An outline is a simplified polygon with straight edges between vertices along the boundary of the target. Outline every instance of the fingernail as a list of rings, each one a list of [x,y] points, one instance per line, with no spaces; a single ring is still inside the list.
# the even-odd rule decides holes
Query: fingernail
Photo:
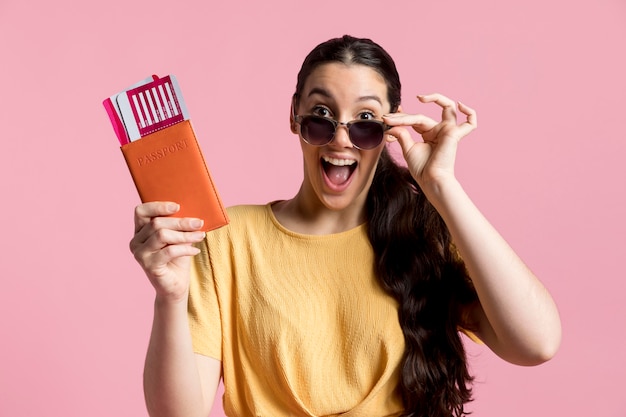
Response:
[[[167,211],[171,213],[177,212],[179,209],[179,205],[175,203],[168,203],[166,207]]]
[[[203,220],[199,219],[195,219],[191,221],[191,226],[194,228],[198,228],[202,227],[203,223]]]

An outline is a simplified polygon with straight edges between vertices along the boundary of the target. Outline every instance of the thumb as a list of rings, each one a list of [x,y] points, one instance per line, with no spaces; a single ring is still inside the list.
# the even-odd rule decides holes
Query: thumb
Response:
[[[404,128],[396,127],[389,130],[387,134],[393,138],[395,138],[389,141],[395,140],[399,143],[401,148],[404,155],[407,155],[410,151],[416,144],[415,140],[412,137],[409,131]]]

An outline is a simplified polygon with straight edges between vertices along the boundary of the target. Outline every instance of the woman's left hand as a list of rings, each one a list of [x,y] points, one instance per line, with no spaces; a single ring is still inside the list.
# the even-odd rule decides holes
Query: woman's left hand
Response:
[[[442,117],[440,123],[429,117],[419,114],[394,113],[383,117],[384,122],[394,128],[387,132],[391,141],[397,139],[401,147],[411,173],[420,186],[438,182],[454,176],[454,166],[457,148],[459,141],[477,127],[477,117],[475,111],[462,103],[458,102],[458,110],[466,116],[466,121],[458,124],[456,115],[457,105],[454,101],[440,94],[432,94],[417,97],[423,103],[435,103],[442,107]],[[411,136],[410,132],[402,126],[410,126],[423,137],[423,142],[416,142]]]

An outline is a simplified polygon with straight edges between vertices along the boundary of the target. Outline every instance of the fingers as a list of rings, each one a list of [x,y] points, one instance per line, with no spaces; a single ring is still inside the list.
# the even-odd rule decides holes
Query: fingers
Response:
[[[169,202],[151,202],[138,205],[135,209],[135,235],[141,242],[145,241],[145,236],[150,233],[149,229],[144,230],[146,225],[152,224],[152,229],[161,228],[167,228],[176,230],[189,231],[200,229],[203,224],[203,220],[195,218],[187,218],[165,217],[163,216],[169,216],[179,211],[180,207],[177,203]]]
[[[442,107],[442,121],[447,122],[454,122],[456,125],[456,103],[452,100],[447,97],[437,93],[426,95],[418,95],[417,98],[423,103],[429,103],[433,102],[437,104]]]
[[[423,103],[434,103],[442,107],[442,122],[452,123],[457,124],[457,117],[456,112],[458,103],[458,109],[467,116],[466,122],[462,123],[463,130],[471,131],[477,127],[477,118],[475,110],[460,102],[457,103],[444,95],[437,93],[426,95],[418,95],[417,98]],[[392,113],[383,116],[383,120],[390,126],[411,126],[420,134],[430,130],[440,123],[431,118],[421,114]]]
[[[202,222],[194,222],[200,226],[186,229],[169,227],[169,222],[164,221],[171,219],[155,218],[150,224],[145,227],[135,236],[131,242],[131,251],[135,247],[144,246],[146,250],[155,251],[160,249],[168,245],[184,244],[193,243],[200,241],[205,237],[205,232],[196,230],[201,227]]]
[[[401,148],[404,155],[406,155],[416,143],[407,129],[401,128],[395,128],[389,131],[388,130],[388,134],[392,139],[389,140],[392,141],[397,140]]]
[[[393,113],[394,114],[384,115],[383,119],[386,124],[393,127],[400,126],[411,126],[416,132],[421,133],[428,131],[439,123],[427,116],[419,114]]]
[[[461,112],[467,116],[466,122],[462,123],[459,127],[464,135],[468,134],[473,130],[477,128],[477,116],[475,110],[471,108],[460,102],[458,102],[458,107]]]
[[[203,220],[195,218],[160,217],[152,217],[147,219],[147,221],[142,221],[143,225],[140,229],[136,231],[134,239],[141,243],[145,242],[155,231],[163,229],[168,229],[176,231],[195,231],[200,229],[204,224]]]
[[[138,260],[147,254],[159,251],[169,246],[188,245],[201,241],[206,234],[199,230],[203,225],[203,220],[195,218],[162,217],[176,213],[179,209],[178,204],[169,202],[152,202],[139,205],[135,210],[135,234],[129,244],[130,249]],[[180,249],[168,249],[165,253],[175,250]],[[182,249],[186,254],[188,249]]]
[[[135,219],[135,232],[138,232],[145,224],[149,223],[152,218],[160,216],[167,216],[175,213],[179,211],[180,207],[177,203],[171,202],[149,202],[137,206],[135,209],[134,221]]]
[[[157,275],[154,273],[176,259],[186,256],[193,256],[198,254],[201,251],[190,243],[183,244],[167,245],[157,251],[139,250],[134,253],[136,259],[139,263],[149,275]]]
[[[168,228],[172,224],[174,219],[166,218],[155,218],[142,229],[134,236],[130,243],[130,249],[135,258],[144,269],[149,273],[162,267],[179,257],[196,255],[200,251],[192,244],[202,241],[206,235],[204,231],[190,231]],[[194,221],[198,219],[177,219],[182,221],[178,224],[183,224],[190,220]],[[196,222],[201,228],[202,222]]]
[[[457,125],[457,119],[456,110],[458,104],[458,110],[466,116],[466,121],[457,126],[457,131],[460,138],[464,137],[477,127],[477,116],[475,110],[460,102],[455,102],[447,97],[437,93],[417,96],[419,100],[424,103],[435,103],[442,107],[442,123],[449,123]]]

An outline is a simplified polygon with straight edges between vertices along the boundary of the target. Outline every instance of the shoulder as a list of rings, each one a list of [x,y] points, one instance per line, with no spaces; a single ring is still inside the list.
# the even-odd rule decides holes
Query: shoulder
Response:
[[[246,221],[253,218],[260,218],[267,217],[271,209],[269,204],[264,205],[238,205],[229,207],[226,209],[231,222],[239,222]]]
[[[237,240],[249,235],[258,233],[265,230],[273,224],[271,209],[271,203],[263,205],[240,205],[228,207],[226,210],[228,215],[229,223],[225,226],[207,233],[207,240],[214,243]]]
[[[231,229],[231,233],[239,230],[243,230],[251,228],[255,229],[263,226],[272,223],[271,203],[263,205],[240,205],[228,207],[227,211],[229,219],[229,224],[227,227]]]

